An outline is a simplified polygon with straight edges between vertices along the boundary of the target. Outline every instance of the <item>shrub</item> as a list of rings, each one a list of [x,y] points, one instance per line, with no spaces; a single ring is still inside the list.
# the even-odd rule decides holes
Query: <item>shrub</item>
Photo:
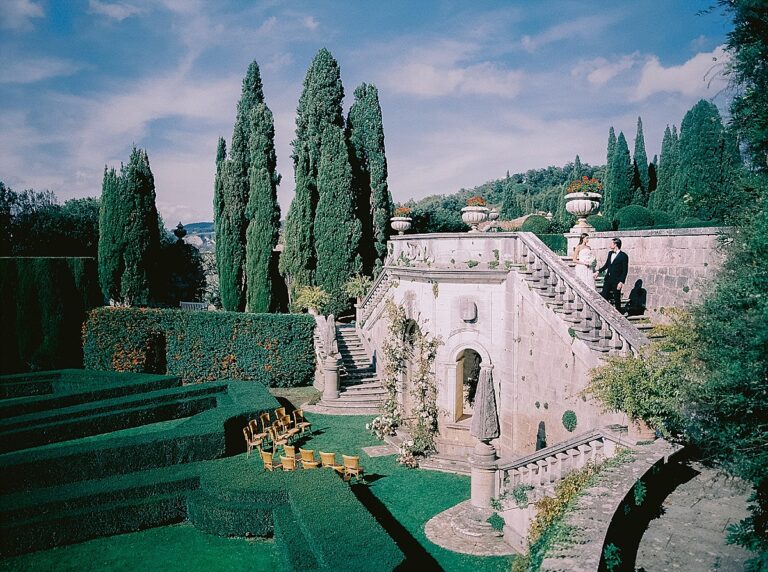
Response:
[[[504,518],[500,516],[496,511],[487,519],[487,521],[495,531],[502,531],[505,524]]]
[[[547,247],[555,253],[565,255],[567,248],[567,238],[562,234],[539,234],[538,236]]]
[[[538,235],[548,233],[550,228],[550,222],[546,217],[539,215],[531,215],[524,221],[521,227],[521,231],[526,232],[532,232]]]
[[[41,258],[0,258],[0,313],[3,325],[0,329],[0,373],[8,373],[54,369],[64,367],[80,367],[82,363],[82,351],[78,338],[87,311],[103,303],[98,282],[96,262],[93,258]]]
[[[674,228],[674,220],[672,216],[665,211],[657,210],[649,210],[652,217],[654,227],[661,228]]]
[[[321,313],[331,300],[330,295],[321,288],[317,286],[307,286],[300,289],[293,306],[298,310],[305,310],[314,309]]]
[[[618,229],[624,230],[625,229],[645,227],[651,227],[654,223],[653,215],[650,210],[639,205],[629,205],[620,209],[616,212],[615,219],[618,224]]]
[[[313,334],[316,321],[309,315],[262,314],[123,308],[99,308],[90,312],[83,333],[84,362],[87,369],[163,373],[179,376],[185,384],[222,379],[256,381],[271,387],[289,387],[307,385],[313,380],[315,365]]]
[[[610,220],[606,217],[601,215],[591,215],[586,218],[587,223],[594,227],[596,232],[609,232],[613,230],[613,225]]]
[[[565,429],[569,432],[573,432],[577,425],[577,417],[574,411],[568,410],[564,412],[562,418],[562,422]]]

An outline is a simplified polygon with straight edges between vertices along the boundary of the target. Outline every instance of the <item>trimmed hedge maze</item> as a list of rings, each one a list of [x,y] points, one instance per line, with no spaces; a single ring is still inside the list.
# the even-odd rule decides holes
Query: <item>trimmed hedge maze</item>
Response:
[[[404,559],[396,544],[358,501],[349,487],[331,471],[321,470],[283,474],[264,472],[259,459],[228,458],[245,450],[241,430],[246,421],[280,405],[259,383],[223,381],[185,386],[174,376],[70,370],[0,377],[0,388],[23,387],[25,396],[0,400],[0,444],[4,452],[0,457],[0,558],[82,541],[190,520],[198,529],[220,536],[273,536],[285,568],[295,570],[331,570],[351,561],[358,570],[395,569]]]
[[[313,316],[290,314],[254,314],[235,312],[206,312],[137,308],[113,308],[103,307],[90,311],[83,334],[84,367],[95,370],[164,373],[179,376],[184,383],[229,379],[256,381],[270,387],[292,387],[312,384],[315,368],[314,334],[315,322]]]

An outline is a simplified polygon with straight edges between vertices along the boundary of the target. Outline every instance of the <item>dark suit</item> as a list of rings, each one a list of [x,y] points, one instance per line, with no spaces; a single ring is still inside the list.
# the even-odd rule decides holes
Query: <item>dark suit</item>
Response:
[[[601,294],[606,300],[610,302],[621,312],[621,291],[617,289],[619,283],[625,283],[628,271],[628,255],[620,250],[614,257],[614,252],[610,252],[605,263],[598,271],[606,271]]]

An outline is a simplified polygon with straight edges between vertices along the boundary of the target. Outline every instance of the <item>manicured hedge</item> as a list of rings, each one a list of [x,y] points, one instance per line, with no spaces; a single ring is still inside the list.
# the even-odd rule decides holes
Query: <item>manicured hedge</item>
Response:
[[[558,254],[565,255],[567,250],[567,238],[562,234],[539,234],[538,237],[549,249]]]
[[[120,308],[99,308],[90,312],[83,334],[85,364],[88,369],[162,373],[180,376],[185,384],[220,379],[253,380],[272,387],[289,387],[311,384],[315,368],[315,356],[313,340],[314,319],[309,315],[256,314],[229,312],[197,312],[173,310]]]
[[[91,258],[41,258],[0,258],[0,352],[0,373],[9,373],[70,367],[80,367],[82,363],[82,351],[79,338],[86,311],[103,303],[98,283],[96,260]]]
[[[620,209],[616,212],[615,219],[620,230],[654,226],[653,213],[648,209],[639,205],[629,205]]]
[[[524,232],[532,232],[538,235],[549,233],[551,226],[551,222],[546,217],[539,215],[530,215],[525,220],[522,225],[520,230]]]

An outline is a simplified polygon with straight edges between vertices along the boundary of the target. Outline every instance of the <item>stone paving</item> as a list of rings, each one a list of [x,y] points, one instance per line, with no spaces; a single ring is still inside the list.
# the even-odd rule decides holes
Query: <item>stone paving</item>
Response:
[[[745,483],[728,477],[717,471],[698,465],[692,465],[699,474],[689,481],[678,486],[663,502],[664,513],[658,518],[651,521],[640,543],[635,565],[636,569],[650,572],[672,570],[720,571],[733,572],[744,570],[745,561],[750,558],[750,553],[741,547],[726,544],[726,527],[746,517],[749,490]]]
[[[486,521],[493,511],[478,509],[471,505],[471,501],[467,500],[435,516],[425,524],[425,534],[431,542],[451,551],[479,556],[505,556],[517,553],[503,539]]]
[[[389,444],[383,445],[364,447],[362,449],[370,458],[392,455],[397,453],[397,449]]]

